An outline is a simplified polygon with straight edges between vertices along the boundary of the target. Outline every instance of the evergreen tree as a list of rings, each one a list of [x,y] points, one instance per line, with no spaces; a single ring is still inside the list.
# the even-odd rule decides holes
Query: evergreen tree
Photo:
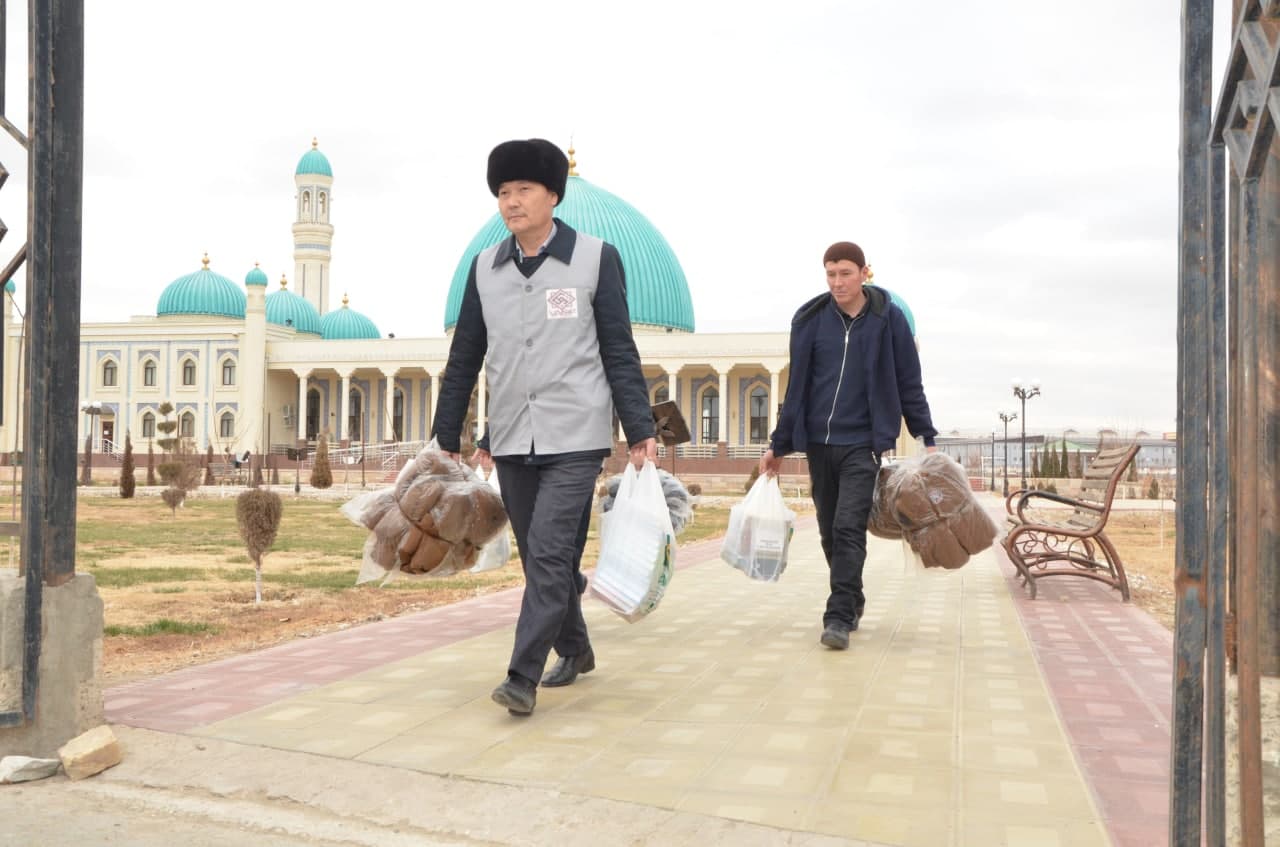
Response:
[[[332,474],[328,458],[328,432],[326,430],[321,432],[317,439],[316,452],[309,482],[312,487],[319,489],[327,489],[333,485]]]
[[[1083,469],[1082,458],[1080,450],[1077,448],[1074,457],[1071,476],[1074,478],[1083,478]]]
[[[1037,478],[1041,475],[1041,471],[1038,453],[1038,450],[1033,450],[1031,474],[1032,476]]]
[[[1044,476],[1048,478],[1052,478],[1057,476],[1057,453],[1056,448],[1046,443],[1046,452],[1041,464],[1041,470]]]
[[[80,480],[80,484],[87,486],[91,484],[92,435],[91,431],[86,437],[84,449],[84,455]]]
[[[135,473],[135,465],[130,433],[126,430],[126,437],[120,477],[120,493],[122,498],[129,499],[134,497],[136,484]]]
[[[151,442],[149,439],[148,444],[147,475],[147,480],[146,484],[149,486],[155,486],[157,483],[155,472],[155,459],[154,450]]]
[[[1061,445],[1061,452],[1059,470],[1059,477],[1068,477],[1070,474],[1070,463],[1066,440],[1064,436]]]
[[[212,485],[216,484],[216,480],[214,479],[212,467],[214,459],[213,445],[210,442],[207,446],[205,461],[205,471],[203,485]]]

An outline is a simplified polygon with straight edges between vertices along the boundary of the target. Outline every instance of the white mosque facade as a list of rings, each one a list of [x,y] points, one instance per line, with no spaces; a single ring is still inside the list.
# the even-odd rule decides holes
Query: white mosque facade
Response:
[[[160,436],[161,404],[170,403],[179,436],[200,453],[282,452],[326,434],[337,445],[422,442],[430,438],[433,413],[470,258],[507,234],[496,214],[463,251],[446,300],[446,335],[421,338],[384,338],[370,319],[351,308],[345,294],[338,308],[331,308],[331,294],[343,289],[330,275],[333,171],[314,141],[295,169],[294,273],[291,284],[282,278],[274,291],[265,273],[255,267],[238,283],[216,271],[206,255],[201,268],[174,280],[161,292],[155,313],[121,322],[83,322],[79,352],[80,445],[90,438],[95,454],[119,455],[128,432],[137,451]],[[635,335],[653,402],[676,400],[693,436],[676,454],[725,469],[761,455],[774,425],[788,377],[787,333],[696,333],[689,287],[673,250],[638,210],[571,171],[568,189],[557,214],[572,226],[616,244],[623,259]],[[6,337],[4,419],[0,427],[0,451],[21,451],[19,370],[23,329],[10,296],[4,298]],[[483,372],[475,401],[478,421],[486,415]]]

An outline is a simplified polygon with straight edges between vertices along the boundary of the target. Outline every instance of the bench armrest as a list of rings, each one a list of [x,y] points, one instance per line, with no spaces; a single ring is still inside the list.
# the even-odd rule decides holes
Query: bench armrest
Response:
[[[1101,514],[1105,510],[1100,506],[1050,492],[1032,489],[1024,492],[1020,492],[1016,507],[1016,517],[1020,523],[1029,523],[1023,513],[1030,499],[1037,497],[1077,508],[1086,509]]]

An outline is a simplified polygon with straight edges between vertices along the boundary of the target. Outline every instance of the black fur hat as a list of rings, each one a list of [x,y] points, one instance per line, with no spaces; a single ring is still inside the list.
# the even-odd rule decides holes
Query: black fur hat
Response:
[[[517,180],[526,180],[539,183],[557,195],[557,205],[564,199],[569,166],[567,157],[555,144],[543,139],[505,141],[492,150],[488,158],[487,179],[490,190],[496,198],[501,183]]]

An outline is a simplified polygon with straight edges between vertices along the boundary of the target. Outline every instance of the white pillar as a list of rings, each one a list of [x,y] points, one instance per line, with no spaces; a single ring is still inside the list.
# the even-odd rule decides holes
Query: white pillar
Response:
[[[350,372],[341,373],[341,384],[339,402],[339,416],[336,425],[335,439],[340,442],[343,437],[350,439],[352,433],[348,432],[350,381]]]
[[[720,370],[719,375],[719,441],[729,442],[728,422],[729,418],[728,375],[727,370]]]
[[[778,371],[770,370],[770,385],[768,415],[768,433],[767,437],[771,438],[773,433],[777,426],[777,410],[780,402],[779,393],[779,382],[780,380]]]
[[[394,371],[386,376],[386,387],[384,427],[383,432],[385,441],[394,441],[393,415],[394,407],[395,373]]]
[[[434,431],[433,424],[438,402],[441,378],[439,373],[430,375],[430,407],[427,419],[428,423],[427,432],[427,436],[428,440],[434,436]]]
[[[310,371],[298,373],[299,386],[296,418],[297,430],[296,435],[297,439],[302,440],[306,438],[307,392],[307,381]]]

